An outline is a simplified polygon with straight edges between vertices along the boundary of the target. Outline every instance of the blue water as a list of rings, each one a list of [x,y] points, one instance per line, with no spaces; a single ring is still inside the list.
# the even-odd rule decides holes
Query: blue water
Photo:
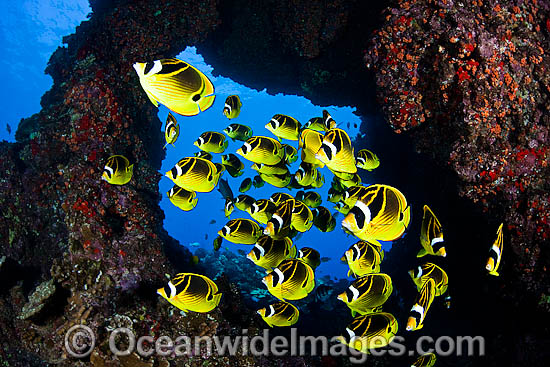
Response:
[[[212,75],[213,68],[206,63],[202,56],[196,53],[196,48],[189,47],[177,57],[192,64],[207,75],[215,86],[216,100],[212,107],[196,116],[186,117],[175,115],[180,125],[180,135],[174,147],[168,145],[166,158],[163,162],[161,170],[163,174],[172,168],[175,163],[184,157],[192,155],[200,150],[192,144],[204,131],[221,131],[231,123],[238,123],[250,126],[256,135],[274,136],[264,127],[276,113],[291,115],[304,125],[311,117],[322,116],[322,110],[327,109],[336,122],[347,131],[352,139],[359,133],[360,118],[352,113],[356,110],[350,107],[316,106],[304,97],[289,95],[269,95],[265,90],[259,92],[239,84],[226,77]],[[172,205],[165,193],[174,185],[171,180],[165,177],[160,182],[160,189],[163,194],[161,206],[165,213],[165,227],[171,235],[185,245],[190,245],[192,251],[198,248],[212,249],[212,242],[217,236],[217,232],[227,221],[223,211],[225,201],[217,190],[207,193],[198,193],[198,203],[196,208],[189,212],[185,212]],[[322,172],[325,177],[325,185],[317,190],[323,198],[323,205],[334,213],[338,213],[336,229],[329,233],[322,233],[314,226],[294,242],[298,248],[306,246],[316,248],[322,256],[332,259],[320,265],[315,272],[319,275],[330,275],[337,278],[345,277],[348,269],[346,264],[340,263],[340,258],[350,245],[358,241],[355,237],[346,235],[339,226],[343,215],[332,209],[334,204],[326,201],[333,174],[326,168],[322,168]],[[236,119],[228,120],[222,113],[226,97],[232,94],[239,95],[243,104],[240,115]],[[269,198],[273,192],[285,192],[295,196],[297,190],[280,189],[266,184],[261,188],[257,189],[253,187],[246,193],[256,199]],[[253,164],[239,156],[247,168],[242,176],[234,178],[227,174],[223,176],[229,183],[235,195],[239,195],[238,189],[242,180],[248,177],[253,178],[257,173],[249,167]],[[247,253],[251,250],[251,245],[238,245],[225,241],[222,245],[235,252],[241,249]],[[232,142],[229,138],[229,145],[224,154],[234,152],[243,145],[241,141]],[[250,218],[249,214],[236,209],[230,218]],[[160,120],[165,122],[168,112],[165,107],[161,107],[159,113]],[[292,173],[298,169],[300,158],[289,168]],[[298,149],[298,141],[282,141]],[[221,164],[221,154],[214,154],[214,161]],[[362,174],[365,183],[366,176]],[[216,223],[210,224],[213,219]]]

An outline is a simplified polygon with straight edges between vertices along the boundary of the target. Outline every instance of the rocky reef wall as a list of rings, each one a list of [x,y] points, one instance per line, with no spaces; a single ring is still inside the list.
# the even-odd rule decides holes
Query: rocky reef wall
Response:
[[[549,93],[548,60],[550,23],[547,3],[531,0],[500,3],[493,1],[396,1],[380,16],[387,3],[348,0],[230,1],[148,1],[91,1],[92,13],[52,56],[46,71],[54,80],[53,88],[42,97],[42,112],[21,121],[14,144],[0,143],[0,203],[3,215],[0,219],[2,286],[0,296],[0,360],[13,366],[57,365],[66,366],[168,366],[166,359],[137,360],[135,355],[115,361],[107,352],[106,330],[124,325],[139,334],[168,335],[229,333],[244,327],[255,328],[250,312],[241,305],[237,288],[228,284],[225,305],[208,317],[200,314],[184,317],[156,297],[154,290],[166,281],[165,274],[187,269],[189,253],[163,231],[158,189],[160,161],[163,157],[161,123],[140,87],[131,63],[173,56],[189,45],[196,45],[218,72],[259,90],[302,94],[318,104],[356,105],[361,115],[376,111],[375,90],[390,125],[453,178],[453,187],[470,201],[472,210],[484,209],[486,213],[464,218],[465,229],[469,220],[506,223],[507,251],[503,265],[507,268],[497,291],[473,293],[495,304],[503,301],[507,312],[515,305],[525,312],[548,312],[549,223],[548,164]],[[98,346],[88,359],[70,359],[63,347],[64,334],[73,324],[84,323],[99,335]],[[105,159],[112,154],[125,154],[135,165],[132,183],[121,188],[99,180]],[[210,365],[253,365],[257,362],[247,357],[228,358],[209,358]],[[320,364],[319,360],[305,361],[297,357],[258,361],[262,365]],[[541,351],[544,341],[529,342],[528,336],[519,340],[531,356]],[[496,348],[511,330],[493,321]],[[470,284],[457,282],[458,293],[467,297]],[[184,361],[190,365],[203,365],[202,355]],[[451,265],[459,271],[467,254],[463,254]],[[504,359],[494,354],[485,360],[490,366]],[[527,361],[529,357],[512,355],[517,361]]]

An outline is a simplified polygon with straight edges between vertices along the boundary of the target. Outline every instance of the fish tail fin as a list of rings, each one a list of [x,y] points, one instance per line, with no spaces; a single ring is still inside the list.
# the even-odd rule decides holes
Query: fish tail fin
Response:
[[[495,276],[499,276],[499,273],[496,271],[492,271],[490,272],[489,273],[489,274]]]
[[[133,170],[134,164],[132,164],[128,167],[127,171],[131,174],[133,174]]]
[[[422,323],[420,324],[416,327],[415,331],[419,330],[423,328],[423,324]]]
[[[426,250],[423,248],[417,253],[416,257],[422,257],[427,255],[428,254]]]

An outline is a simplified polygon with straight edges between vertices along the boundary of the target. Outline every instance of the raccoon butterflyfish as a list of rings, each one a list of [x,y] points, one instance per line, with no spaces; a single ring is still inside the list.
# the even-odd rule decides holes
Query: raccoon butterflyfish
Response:
[[[257,265],[269,271],[271,271],[279,265],[284,260],[292,258],[293,249],[293,244],[291,239],[287,237],[280,239],[274,239],[265,235],[260,237],[252,249],[246,257]]]
[[[336,221],[328,209],[322,206],[318,206],[317,208],[312,209],[313,219],[313,224],[322,232],[329,232],[333,231],[336,225]]]
[[[223,153],[229,144],[226,140],[224,135],[220,133],[212,131],[203,132],[199,137],[194,143],[195,146],[204,151],[211,153]]]
[[[324,126],[324,122],[323,117],[314,117],[310,119],[309,119],[307,123],[304,124],[303,128],[306,129],[310,129],[319,132],[323,133],[327,130],[325,124]]]
[[[334,120],[328,112],[327,110],[324,110],[322,111],[323,115],[323,123],[325,127],[325,131],[336,128],[337,126],[336,122]]]
[[[300,137],[299,146],[302,150],[301,154],[301,158],[302,162],[308,163],[313,165],[316,167],[321,168],[326,165],[321,161],[316,158],[316,154],[322,146],[323,134],[313,130],[309,129],[305,129],[301,132]]]
[[[315,156],[319,160],[324,163],[327,167],[333,171],[348,173],[356,173],[357,169],[354,156],[354,150],[349,137],[345,131],[341,129],[336,128],[328,130],[323,138],[322,144]]]
[[[321,263],[320,253],[316,250],[312,248],[308,247],[303,247],[299,250],[298,250],[296,258],[308,264],[314,271]]]
[[[380,161],[376,154],[366,149],[361,149],[358,153],[356,159],[357,167],[366,170],[371,171],[375,169],[380,165]]]
[[[427,282],[430,278],[434,280],[436,288],[435,292],[435,296],[439,296],[443,294],[447,291],[448,285],[448,277],[445,271],[440,267],[432,263],[425,263],[415,268],[410,270],[409,273],[419,292],[422,288],[425,282]]]
[[[238,95],[231,95],[226,98],[225,103],[223,110],[223,114],[229,119],[231,119],[235,118],[239,116],[242,105],[241,101]]]
[[[211,107],[215,100],[214,91],[214,87],[210,80],[200,71],[188,63],[178,59],[172,58],[170,59],[163,59],[152,62],[142,63],[137,62],[133,66],[139,77],[140,84],[153,104],[157,107],[159,102],[172,111],[184,116],[192,116]]]
[[[271,201],[266,199],[259,199],[250,207],[248,211],[251,216],[255,220],[259,223],[266,225],[269,220],[273,215],[278,206]]]
[[[241,195],[240,195],[235,199],[234,204],[236,208],[242,211],[249,211],[252,205],[256,200],[250,196],[248,195],[243,194]]]
[[[313,224],[313,215],[311,211],[305,204],[300,201],[294,200],[294,206],[292,211],[291,222],[291,227],[295,229],[300,232],[305,232],[309,230]]]
[[[357,174],[358,173],[354,174],[352,178],[348,179],[344,179],[338,178],[337,179],[342,187],[347,188],[359,185],[362,183],[361,177]]]
[[[179,161],[171,170],[166,173],[166,177],[170,178],[175,184],[189,191],[206,192],[212,191],[216,186],[220,177],[225,169],[222,165],[217,163],[215,164],[208,160],[202,158],[192,157],[187,157]]]
[[[398,330],[398,322],[392,314],[383,312],[377,312],[354,318],[350,324],[346,328],[347,335],[338,337],[339,341],[363,353],[368,353],[369,349],[381,348],[391,343]]]
[[[242,161],[234,154],[232,153],[228,153],[230,154],[222,155],[221,160],[222,158],[222,163],[225,167],[229,174],[233,177],[237,177],[242,175],[244,171],[244,165]]]
[[[177,207],[185,211],[189,211],[196,207],[198,200],[195,192],[186,190],[176,185],[174,185],[167,193],[169,200]]]
[[[345,215],[346,215],[351,211],[352,207],[347,206],[346,204],[342,202],[338,202],[334,207],[334,209]]]
[[[291,304],[287,302],[280,301],[270,305],[266,308],[263,308],[257,311],[257,312],[267,324],[271,327],[276,326],[281,327],[290,326],[294,324],[298,321],[299,316],[299,312],[297,308]]]
[[[245,141],[249,139],[253,136],[253,130],[249,127],[245,125],[233,123],[226,127],[223,131],[226,135],[234,141],[235,140]]]
[[[380,311],[381,307],[386,301],[392,293],[393,289],[392,281],[389,275],[382,273],[372,273],[361,277],[352,282],[345,292],[339,294],[337,298],[345,303],[349,307],[352,312],[352,317],[357,314],[364,315],[375,312]]]
[[[411,366],[412,367],[432,367],[435,365],[436,359],[436,355],[433,353],[428,353],[420,356]]]
[[[253,179],[253,186],[256,188],[260,188],[264,186],[265,182],[261,177],[260,175],[255,175]]]
[[[492,246],[490,250],[489,255],[486,266],[486,270],[488,271],[490,275],[499,276],[498,269],[501,261],[503,245],[503,223],[501,223],[497,231],[497,237]]]
[[[348,276],[352,275],[356,277],[360,277],[372,273],[378,273],[380,270],[381,257],[377,246],[365,241],[359,241],[351,246],[345,253],[341,260],[348,263],[349,269]]]
[[[293,117],[281,114],[277,114],[272,117],[269,123],[265,124],[265,128],[275,135],[279,140],[284,139],[296,141],[299,140],[299,133],[301,126],[299,122]]]
[[[308,191],[304,193],[303,194],[299,200],[305,203],[308,207],[312,208],[316,208],[320,206],[322,202],[322,199],[320,194],[315,191]]]
[[[229,219],[231,214],[234,210],[235,206],[234,202],[232,199],[226,198],[225,204],[224,207],[224,215]]]
[[[342,222],[342,226],[346,232],[350,233],[363,240],[392,241],[402,236],[409,225],[410,219],[410,209],[404,196],[399,190],[387,185],[376,184],[367,187],[367,191],[363,196],[361,200],[357,200],[355,206],[351,209]]]
[[[170,280],[166,286],[157,290],[156,292],[177,308],[185,312],[189,311],[205,313],[214,309],[219,303],[222,295],[219,291],[217,285],[210,279],[204,275],[189,273],[180,273]]]
[[[194,153],[194,157],[206,159],[212,161],[213,157],[212,154],[209,153],[201,150],[201,151]]]
[[[280,160],[282,161],[275,165],[268,165],[260,163],[254,163],[251,167],[251,168],[259,173],[266,175],[275,175],[273,174],[283,175],[287,174],[289,171],[287,166],[286,165],[284,160]]]
[[[343,201],[344,192],[342,191],[338,191],[335,187],[331,187],[328,192],[327,201],[334,203],[339,203],[337,202]]]
[[[312,291],[315,285],[314,274],[313,269],[303,261],[292,259],[288,259],[282,261],[276,268],[261,280],[266,285],[269,292],[274,296],[282,301],[289,300],[296,300],[304,298]]]
[[[180,130],[180,126],[178,125],[177,121],[173,115],[169,112],[166,120],[165,129],[165,139],[166,143],[164,147],[165,149],[168,144],[174,145],[179,135]]]
[[[351,207],[355,206],[357,200],[363,200],[369,195],[370,191],[368,187],[364,186],[356,185],[357,186],[352,186],[346,189],[343,194],[341,199],[347,206]]]
[[[285,174],[269,174],[271,175],[261,173],[259,174],[263,181],[275,187],[280,188],[286,187],[291,181],[292,176],[288,172]]]
[[[295,203],[296,203],[295,199],[291,197],[291,198],[284,201],[278,205],[276,210],[272,217],[268,222],[264,230],[264,234],[271,236],[275,236],[282,230],[286,228],[290,227]]]
[[[430,277],[424,284],[420,290],[416,298],[415,303],[411,308],[406,328],[407,331],[412,331],[419,330],[423,328],[423,323],[426,315],[432,303],[435,296],[435,281]]]
[[[296,179],[299,184],[304,187],[310,186],[316,178],[318,173],[317,169],[311,164],[305,162],[301,162],[299,167],[295,174]]]
[[[104,167],[102,175],[102,180],[104,180],[111,184],[118,185],[123,185],[127,183],[131,180],[133,173],[133,163],[131,166],[128,159],[121,155],[114,155],[109,157]]]
[[[350,173],[337,171],[331,170],[331,171],[334,175],[337,180],[336,181],[340,187],[345,188],[347,188],[346,187],[342,185],[341,181],[350,180],[354,179],[356,173]]]
[[[258,239],[262,234],[262,230],[259,225],[255,222],[251,220],[247,219],[240,218],[231,220],[223,227],[218,231],[218,235],[231,242],[238,244],[252,244],[256,243]]]
[[[272,194],[269,200],[273,202],[277,205],[278,205],[285,201],[289,199],[293,199],[293,198],[290,194],[279,192],[275,192],[277,193]]]
[[[248,191],[252,186],[252,179],[248,177],[249,178],[245,178],[241,183],[239,187],[239,192],[244,193]]]
[[[317,172],[311,185],[314,188],[319,188],[323,186],[325,182],[325,180],[323,174],[318,170],[315,171]]]
[[[262,163],[268,165],[277,165],[284,157],[284,150],[281,144],[276,140],[272,138],[263,136],[256,136],[247,140],[242,147],[238,149],[236,153],[255,163]]]
[[[293,146],[286,144],[282,144],[283,148],[285,152],[285,160],[286,164],[291,164],[295,162],[298,158],[298,154],[297,150]]]
[[[218,235],[214,240],[213,243],[214,250],[217,251],[221,248],[221,244],[224,238]]]
[[[420,241],[423,248],[418,252],[417,257],[422,257],[426,255],[446,256],[446,252],[443,237],[442,226],[437,218],[430,208],[426,205],[424,205],[423,210],[424,210],[420,234]]]

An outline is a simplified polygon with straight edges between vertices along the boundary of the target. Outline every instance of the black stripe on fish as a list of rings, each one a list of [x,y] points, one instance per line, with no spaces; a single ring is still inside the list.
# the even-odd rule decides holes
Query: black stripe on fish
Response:
[[[363,212],[359,207],[355,206],[350,210],[349,214],[353,214],[358,227],[360,230],[364,228],[366,217],[365,219],[365,215]]]

